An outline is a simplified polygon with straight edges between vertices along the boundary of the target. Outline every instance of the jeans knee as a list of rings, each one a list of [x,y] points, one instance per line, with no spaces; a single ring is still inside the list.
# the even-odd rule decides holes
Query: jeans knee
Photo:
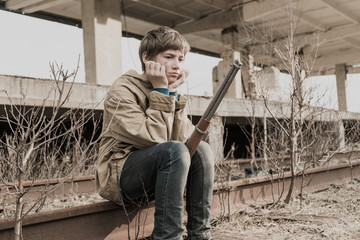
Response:
[[[178,152],[188,152],[188,149],[186,145],[185,144],[185,143],[178,141],[168,141],[170,142],[165,143],[169,145],[169,149],[172,149],[175,153],[175,151]]]
[[[204,169],[209,169],[211,172],[214,168],[214,157],[213,153],[209,144],[203,141],[201,141],[198,147],[197,152],[200,156]]]
[[[166,143],[165,142],[165,147],[166,147],[169,154],[170,154],[168,160],[171,165],[176,165],[181,168],[182,168],[187,171],[190,167],[190,155],[188,149],[185,144],[179,141],[170,141]]]

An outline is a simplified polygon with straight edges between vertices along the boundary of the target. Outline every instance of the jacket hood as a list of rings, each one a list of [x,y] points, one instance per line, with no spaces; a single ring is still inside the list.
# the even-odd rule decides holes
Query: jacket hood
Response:
[[[152,89],[152,85],[150,81],[146,78],[145,78],[137,72],[134,70],[129,70],[129,71],[124,74],[124,75],[129,81],[138,86],[141,85],[146,84],[144,85]]]
[[[152,89],[153,88],[151,82],[147,79],[143,77],[138,73],[134,70],[129,70],[129,71],[122,75],[122,76],[115,80],[110,89],[109,93],[111,96],[115,96],[121,93],[121,89],[125,87],[132,88],[129,86],[136,86],[141,91],[145,93],[149,93]]]

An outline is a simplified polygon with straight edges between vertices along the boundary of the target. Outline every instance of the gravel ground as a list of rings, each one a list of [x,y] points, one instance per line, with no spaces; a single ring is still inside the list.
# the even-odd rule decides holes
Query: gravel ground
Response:
[[[272,240],[294,239],[298,240],[321,239],[347,239],[360,239],[360,181],[356,180],[345,185],[336,186],[332,185],[327,190],[306,195],[301,202],[297,197],[288,205],[281,203],[271,208],[251,206],[244,211],[232,217],[230,221],[217,223],[212,229],[214,240],[243,239],[249,239],[254,240],[261,239]]]

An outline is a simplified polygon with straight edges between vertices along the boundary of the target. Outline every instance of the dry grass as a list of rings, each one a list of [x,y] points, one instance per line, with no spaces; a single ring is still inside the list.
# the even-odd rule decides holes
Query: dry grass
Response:
[[[294,239],[298,240],[319,239],[360,239],[360,181],[356,180],[351,183],[339,186],[331,186],[325,191],[309,194],[305,196],[303,201],[296,197],[289,205],[279,204],[275,207],[269,209],[265,207],[251,206],[244,211],[232,217],[231,221],[219,223],[213,229],[214,240],[237,239],[249,239],[253,240],[262,239],[271,240]]]

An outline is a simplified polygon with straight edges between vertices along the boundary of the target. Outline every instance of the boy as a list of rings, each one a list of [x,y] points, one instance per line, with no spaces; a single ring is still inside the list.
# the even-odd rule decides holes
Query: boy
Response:
[[[212,151],[207,143],[201,142],[196,152],[191,159],[185,143],[190,136],[194,128],[187,116],[186,108],[187,100],[183,95],[177,93],[177,88],[184,83],[188,73],[182,66],[190,46],[183,36],[173,29],[166,27],[160,27],[147,33],[141,42],[139,52],[143,73],[139,74],[132,70],[123,75],[112,84],[104,103],[103,135],[100,144],[99,157],[96,172],[96,183],[99,194],[105,198],[120,204],[139,203],[155,200],[154,228],[153,239],[182,239],[183,230],[182,223],[184,208],[184,192],[186,186],[186,210],[188,214],[187,229],[189,239],[211,239],[210,230],[210,214],[214,176],[214,161]]]

